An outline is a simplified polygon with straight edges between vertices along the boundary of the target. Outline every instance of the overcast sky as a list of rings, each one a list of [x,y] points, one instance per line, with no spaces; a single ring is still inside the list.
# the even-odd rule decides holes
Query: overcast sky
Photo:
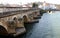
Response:
[[[7,4],[7,3],[12,4],[24,4],[32,2],[40,2],[38,1],[43,2],[45,1],[49,3],[60,4],[60,0],[0,0],[0,3]]]

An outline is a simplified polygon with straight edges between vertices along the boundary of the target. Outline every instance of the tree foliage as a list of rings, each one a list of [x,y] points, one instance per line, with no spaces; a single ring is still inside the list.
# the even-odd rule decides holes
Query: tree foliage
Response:
[[[38,7],[38,4],[37,3],[33,3],[32,7]]]

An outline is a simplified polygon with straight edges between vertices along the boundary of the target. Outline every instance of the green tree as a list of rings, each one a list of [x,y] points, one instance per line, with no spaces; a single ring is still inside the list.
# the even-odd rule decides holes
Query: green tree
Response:
[[[32,7],[38,7],[38,4],[37,3],[33,3]]]

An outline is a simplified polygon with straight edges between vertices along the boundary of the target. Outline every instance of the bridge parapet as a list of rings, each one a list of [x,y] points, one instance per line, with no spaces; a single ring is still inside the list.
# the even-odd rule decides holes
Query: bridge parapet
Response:
[[[0,12],[7,12],[16,11],[25,10],[29,10],[36,9],[38,8],[26,7],[0,7]]]

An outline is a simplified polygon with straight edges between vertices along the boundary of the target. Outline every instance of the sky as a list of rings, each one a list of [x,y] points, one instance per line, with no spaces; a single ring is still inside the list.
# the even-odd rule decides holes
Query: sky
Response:
[[[56,4],[60,4],[60,0],[0,0],[0,5],[1,3],[5,4],[9,4],[7,3],[12,4],[24,4],[34,2],[42,2],[47,1],[45,2]]]

